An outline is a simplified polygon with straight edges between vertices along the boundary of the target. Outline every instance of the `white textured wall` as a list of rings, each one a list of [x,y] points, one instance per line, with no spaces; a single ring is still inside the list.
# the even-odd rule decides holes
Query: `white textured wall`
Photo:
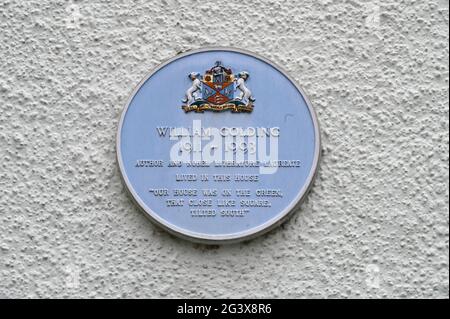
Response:
[[[409,1],[285,1],[281,0],[235,1],[192,1],[40,1],[0,0],[0,297],[397,297],[449,297],[449,187],[448,0]],[[217,45],[243,48],[256,52],[283,66],[305,89],[318,113],[323,135],[323,159],[319,175],[312,192],[303,206],[286,224],[269,234],[247,243],[225,246],[203,246],[176,239],[151,224],[131,201],[122,185],[115,159],[115,137],[119,116],[130,92],[145,74],[167,58],[189,49]]]

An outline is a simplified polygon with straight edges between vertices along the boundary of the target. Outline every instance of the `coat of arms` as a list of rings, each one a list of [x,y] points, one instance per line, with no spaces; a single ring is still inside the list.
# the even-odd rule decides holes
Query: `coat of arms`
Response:
[[[182,109],[186,112],[194,111],[197,112],[203,112],[207,110],[218,112],[228,110],[236,113],[245,112],[252,112],[254,99],[251,92],[246,86],[246,82],[249,78],[249,73],[244,70],[234,75],[231,69],[224,67],[220,61],[217,61],[213,67],[206,71],[203,76],[197,72],[191,72],[188,76],[192,82],[192,86],[186,91],[185,98],[181,101],[183,102]]]

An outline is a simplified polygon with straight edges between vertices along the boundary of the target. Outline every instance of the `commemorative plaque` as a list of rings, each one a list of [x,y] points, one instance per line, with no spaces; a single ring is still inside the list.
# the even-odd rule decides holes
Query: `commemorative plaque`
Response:
[[[162,64],[145,77],[131,95],[121,116],[117,138],[117,157],[124,183],[136,202],[151,220],[174,234],[194,241],[208,243],[225,243],[248,239],[265,232],[284,221],[300,203],[310,188],[318,166],[320,151],[320,136],[316,116],[305,94],[289,75],[266,59],[249,52],[230,48],[209,48],[181,54]]]

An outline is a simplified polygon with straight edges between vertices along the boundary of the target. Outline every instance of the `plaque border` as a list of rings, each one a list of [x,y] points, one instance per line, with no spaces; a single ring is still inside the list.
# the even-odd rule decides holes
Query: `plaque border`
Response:
[[[214,46],[186,51],[166,60],[147,73],[130,94],[121,113],[116,136],[116,158],[122,180],[131,196],[133,200],[144,214],[152,222],[177,237],[197,243],[206,244],[229,244],[253,239],[276,228],[288,219],[289,219],[305,200],[314,183],[320,163],[321,155],[321,141],[320,128],[316,113],[312,105],[304,91],[288,73],[284,69],[273,62],[257,54],[247,50],[231,47],[216,47]],[[314,159],[309,173],[305,183],[296,196],[283,210],[274,217],[263,224],[253,228],[240,232],[228,235],[213,235],[189,231],[181,228],[166,221],[148,207],[134,190],[125,172],[120,146],[122,129],[125,116],[134,97],[146,81],[157,72],[172,62],[184,57],[194,54],[211,51],[226,51],[244,54],[260,60],[268,64],[277,70],[289,80],[301,94],[306,103],[312,119],[314,128],[315,138]]]

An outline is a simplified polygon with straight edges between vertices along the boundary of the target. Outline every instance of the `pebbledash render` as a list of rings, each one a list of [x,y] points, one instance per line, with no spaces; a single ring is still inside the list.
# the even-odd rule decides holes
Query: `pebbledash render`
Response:
[[[209,2],[188,0],[98,2],[12,1],[2,0],[0,7],[0,222],[0,298],[72,297],[121,298],[217,298],[285,298],[449,298],[449,181],[448,0],[428,0],[412,2],[390,1],[224,1],[213,8]],[[117,166],[115,142],[121,112],[132,90],[146,74],[170,58],[191,50],[214,46],[235,47],[261,55],[281,66],[304,90],[316,111],[322,138],[320,168],[313,187],[303,203],[282,226],[250,241],[227,245],[204,245],[182,240],[153,225],[127,193]],[[184,85],[174,94],[173,117],[195,116],[195,110],[182,110],[184,95],[194,82],[186,76],[192,71],[205,75],[206,68],[183,71]],[[254,111],[264,103],[255,91],[253,72],[245,82],[244,66],[236,65],[232,71],[254,95]],[[280,102],[267,117],[274,116],[285,107]],[[268,77],[265,84],[268,90],[276,84]],[[153,127],[148,136],[158,134]],[[256,115],[244,112],[232,115]]]

